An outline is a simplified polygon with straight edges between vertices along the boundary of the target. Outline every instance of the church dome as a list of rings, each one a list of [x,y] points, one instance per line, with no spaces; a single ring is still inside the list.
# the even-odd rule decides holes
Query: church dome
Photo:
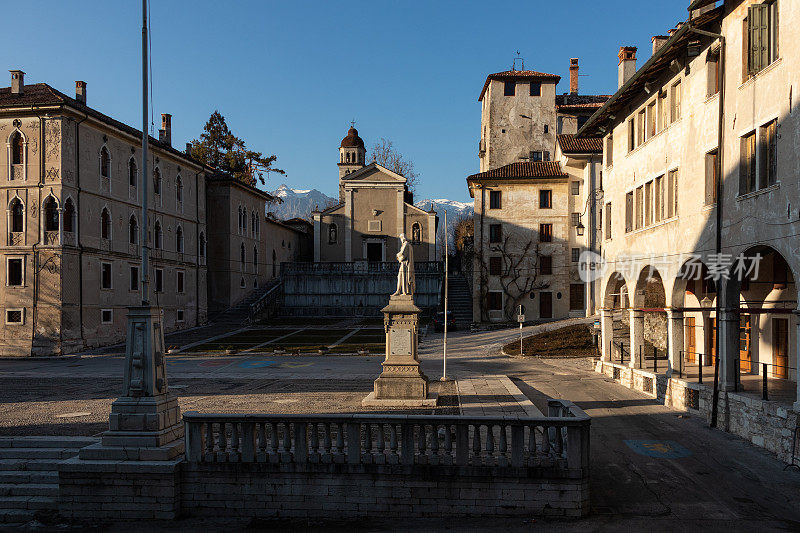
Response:
[[[359,137],[358,132],[353,126],[348,131],[347,136],[342,139],[340,147],[345,148],[360,148],[364,149],[365,145],[363,140]]]

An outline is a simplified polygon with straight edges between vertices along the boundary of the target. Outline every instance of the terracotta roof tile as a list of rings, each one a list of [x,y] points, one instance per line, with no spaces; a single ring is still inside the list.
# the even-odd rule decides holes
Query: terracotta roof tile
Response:
[[[486,80],[479,97],[477,101],[481,101],[489,85],[491,80],[503,80],[526,79],[531,79],[552,80],[556,83],[560,82],[561,77],[557,75],[527,70],[523,70],[519,71],[515,70],[510,70],[491,74],[487,76]]]
[[[577,138],[575,135],[563,134],[557,136],[557,141],[560,146],[563,153],[602,153],[602,138],[598,137],[589,137]]]
[[[559,162],[551,161],[543,162],[519,162],[506,165],[492,170],[468,176],[467,181],[478,181],[484,179],[509,178],[536,178],[559,177],[566,177],[566,175],[562,170]]]

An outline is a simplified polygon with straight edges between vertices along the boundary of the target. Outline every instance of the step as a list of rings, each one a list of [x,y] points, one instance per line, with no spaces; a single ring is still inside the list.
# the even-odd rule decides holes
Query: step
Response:
[[[0,471],[0,484],[34,484],[41,483],[46,484],[59,482],[58,471]]]
[[[78,454],[79,449],[73,448],[22,448],[12,447],[10,448],[0,448],[0,459],[64,459],[72,457]]]
[[[58,505],[57,499],[45,496],[2,496],[0,499],[0,509],[4,510],[19,509],[35,510],[57,509]]]
[[[14,459],[0,459],[0,472],[16,471],[50,471],[57,472],[59,463],[64,459],[43,459],[21,458]]]
[[[32,521],[35,517],[35,511],[24,509],[10,509],[8,510],[0,509],[0,523],[11,524],[20,524]]]
[[[8,483],[0,484],[0,497],[5,496],[37,496],[58,497],[59,493],[59,487],[58,483],[22,483],[18,484]]]
[[[23,448],[80,448],[97,443],[99,439],[91,437],[81,436],[18,436],[14,437],[0,437],[0,448],[18,447]]]

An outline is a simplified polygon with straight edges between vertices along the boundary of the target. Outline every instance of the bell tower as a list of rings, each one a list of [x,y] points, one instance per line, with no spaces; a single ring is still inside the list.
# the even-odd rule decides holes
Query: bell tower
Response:
[[[344,201],[342,180],[348,175],[364,167],[366,154],[365,146],[363,140],[359,137],[358,132],[354,127],[354,123],[351,123],[351,127],[348,131],[347,136],[342,139],[339,150],[340,160],[338,163],[339,171],[339,181],[340,201]]]

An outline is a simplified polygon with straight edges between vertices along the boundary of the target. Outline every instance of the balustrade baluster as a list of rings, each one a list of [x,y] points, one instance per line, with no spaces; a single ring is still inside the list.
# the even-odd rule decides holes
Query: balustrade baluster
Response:
[[[494,458],[495,445],[494,444],[494,424],[487,424],[486,448],[487,456],[487,461],[492,462]]]
[[[206,425],[206,453],[213,454],[214,448],[213,422],[207,422]]]
[[[473,426],[474,430],[473,435],[473,451],[474,459],[478,464],[480,463],[481,449],[481,441],[482,437],[481,432],[481,424],[474,424]]]
[[[311,448],[310,453],[314,454],[318,454],[320,452],[319,448],[320,444],[318,431],[319,431],[317,423],[310,423],[309,427],[311,432]]]
[[[259,437],[258,448],[259,452],[266,454],[267,452],[267,446],[266,429],[264,423],[259,423],[258,428]]]
[[[452,455],[453,447],[451,431],[451,427],[449,423],[444,426],[445,433],[444,434],[444,448],[447,455]]]
[[[270,425],[270,441],[272,452],[272,454],[277,456],[278,452],[278,427],[276,422],[272,422]]]
[[[439,450],[439,425],[434,423],[431,427],[431,444],[430,448],[434,455],[437,455]]]
[[[383,455],[385,451],[385,440],[384,429],[385,429],[383,424],[378,424],[377,443],[377,452],[381,455]]]
[[[398,447],[397,428],[395,423],[390,423],[389,427],[389,431],[390,443],[389,445],[391,454],[396,457],[398,454]]]
[[[283,425],[284,430],[283,435],[283,444],[282,448],[284,453],[290,453],[292,442],[291,444],[290,422],[284,422]]]
[[[553,442],[555,454],[560,456],[563,452],[563,448],[562,427],[556,427],[552,429],[554,444]]]
[[[418,441],[418,448],[420,455],[425,455],[427,447],[427,443],[426,424],[419,424]]]
[[[231,452],[239,452],[240,450],[239,443],[240,445],[239,439],[239,435],[238,422],[233,422],[231,425]]]
[[[508,450],[507,445],[507,426],[503,424],[498,425],[500,429],[499,440],[499,452],[501,456],[506,456]]]
[[[336,454],[344,454],[344,424],[340,422],[336,424],[337,429],[336,442]]]
[[[372,430],[373,424],[369,423],[364,423],[364,430],[362,436],[361,434],[362,446],[362,450],[365,455],[371,456],[373,447]]]
[[[545,425],[541,425],[542,438],[542,442],[541,451],[543,455],[549,455],[551,450],[551,446],[549,434],[549,427]]]
[[[220,452],[225,452],[227,448],[226,422],[219,422],[218,441],[218,448]]]

